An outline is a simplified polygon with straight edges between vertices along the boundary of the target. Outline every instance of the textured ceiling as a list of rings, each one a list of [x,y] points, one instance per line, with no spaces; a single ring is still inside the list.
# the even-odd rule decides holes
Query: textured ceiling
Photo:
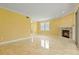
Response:
[[[32,17],[30,18],[34,21],[40,21],[49,19],[54,18],[60,17],[65,15],[69,13],[70,12],[74,11],[75,4],[67,3],[8,3],[10,4],[4,3],[5,4],[1,3],[0,2],[0,7],[3,8],[5,8],[15,12],[18,12],[26,16]]]

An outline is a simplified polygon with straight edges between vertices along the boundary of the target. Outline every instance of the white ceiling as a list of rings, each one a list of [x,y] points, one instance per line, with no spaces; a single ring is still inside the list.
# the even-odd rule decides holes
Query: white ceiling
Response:
[[[4,3],[5,4],[1,3],[0,2],[0,7],[3,8],[4,8],[14,11],[14,12],[18,12],[26,16],[32,17],[30,18],[34,21],[37,21],[48,20],[48,19],[60,17],[65,15],[69,13],[70,12],[74,11],[75,4],[67,3],[8,3],[10,4]]]

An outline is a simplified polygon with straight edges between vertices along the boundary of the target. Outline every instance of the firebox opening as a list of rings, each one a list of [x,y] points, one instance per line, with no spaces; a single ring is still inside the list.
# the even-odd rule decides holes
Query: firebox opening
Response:
[[[68,30],[62,30],[62,37],[70,38],[70,31]]]

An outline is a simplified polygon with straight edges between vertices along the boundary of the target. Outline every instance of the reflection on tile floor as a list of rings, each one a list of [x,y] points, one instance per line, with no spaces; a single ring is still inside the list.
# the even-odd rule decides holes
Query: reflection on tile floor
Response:
[[[18,54],[22,54],[25,55],[23,54],[30,55],[28,54],[35,55],[39,55],[40,54],[44,55],[48,54],[46,55],[55,54],[79,54],[79,52],[76,46],[74,41],[71,39],[61,38],[57,37],[56,39],[56,37],[52,37],[41,35],[35,35],[30,37],[32,38],[30,39],[22,40],[17,42],[4,45],[0,45],[0,52],[1,56],[3,54],[10,54],[8,55],[12,54],[10,55],[16,54],[14,55]]]

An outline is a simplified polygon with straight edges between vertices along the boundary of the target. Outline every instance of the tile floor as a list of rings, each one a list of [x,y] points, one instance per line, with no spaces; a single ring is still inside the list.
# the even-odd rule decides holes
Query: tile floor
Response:
[[[0,55],[18,55],[16,54],[21,55],[59,55],[70,54],[68,55],[73,54],[79,54],[79,51],[76,46],[74,41],[71,39],[56,37],[47,36],[41,35],[33,35],[33,37],[32,35],[30,39],[27,39],[19,41],[12,43],[1,45],[0,46]]]

